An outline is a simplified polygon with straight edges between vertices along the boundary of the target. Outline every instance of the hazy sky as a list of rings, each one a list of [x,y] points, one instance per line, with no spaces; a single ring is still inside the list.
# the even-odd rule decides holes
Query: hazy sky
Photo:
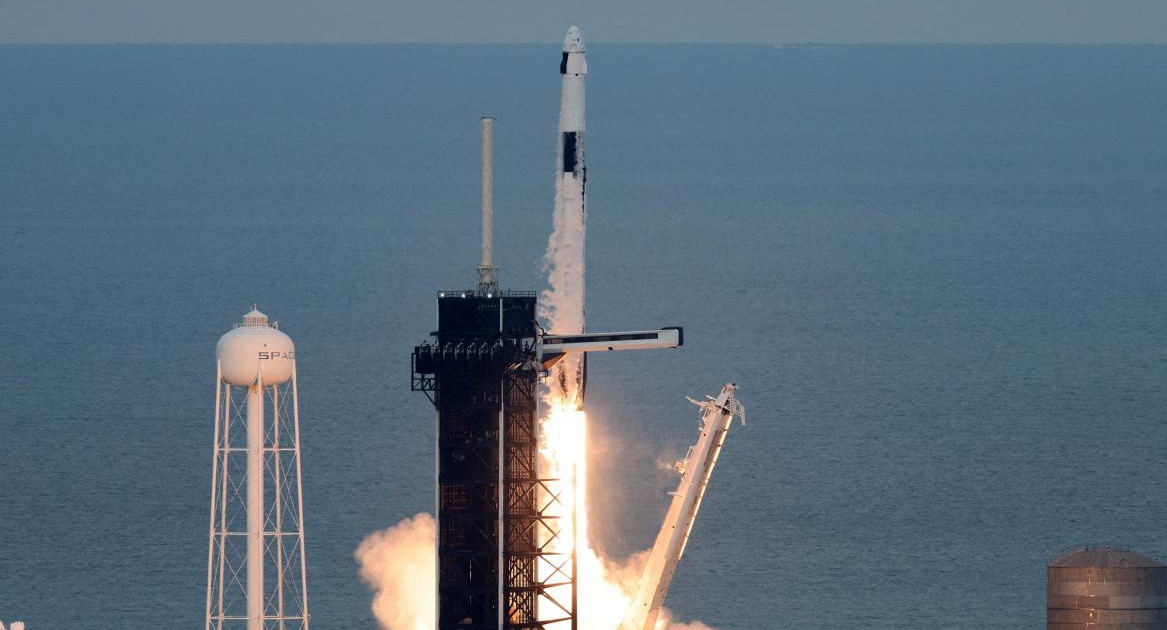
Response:
[[[0,0],[0,43],[91,42],[557,42],[568,25],[578,23],[588,40],[602,42],[1146,42],[1167,43],[1167,0],[580,0],[572,4],[561,0],[25,0]]]

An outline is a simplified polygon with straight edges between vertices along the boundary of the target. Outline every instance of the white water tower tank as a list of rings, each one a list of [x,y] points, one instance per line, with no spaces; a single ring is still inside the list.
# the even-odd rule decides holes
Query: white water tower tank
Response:
[[[251,387],[261,379],[264,386],[284,384],[291,378],[295,363],[295,349],[291,338],[269,323],[267,316],[254,309],[243,317],[243,322],[222,336],[218,342],[216,352],[222,375],[222,380],[234,386]]]

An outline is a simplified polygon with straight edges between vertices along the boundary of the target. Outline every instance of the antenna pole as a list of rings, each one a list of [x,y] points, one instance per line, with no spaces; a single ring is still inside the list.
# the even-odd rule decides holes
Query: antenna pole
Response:
[[[490,294],[498,291],[497,271],[493,264],[493,117],[484,116],[481,120],[482,128],[482,254],[481,263],[477,268],[479,293]]]

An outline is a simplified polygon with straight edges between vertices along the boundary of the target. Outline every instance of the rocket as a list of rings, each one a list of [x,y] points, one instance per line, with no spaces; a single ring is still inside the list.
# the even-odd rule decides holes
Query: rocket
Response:
[[[570,175],[579,180],[582,186],[586,181],[586,169],[584,160],[585,104],[585,78],[587,73],[586,48],[578,27],[572,26],[568,30],[564,40],[560,69],[562,79],[561,110],[559,124],[561,155],[560,177]]]
[[[585,108],[586,48],[579,29],[572,25],[565,36],[559,70],[562,77],[562,87],[557,149],[554,230],[549,243],[547,258],[551,264],[550,289],[545,295],[539,306],[548,317],[550,332],[561,335],[576,335],[584,332],[584,287],[586,224]],[[586,353],[574,351],[554,366],[550,380],[553,396],[571,409],[582,409],[586,379]]]

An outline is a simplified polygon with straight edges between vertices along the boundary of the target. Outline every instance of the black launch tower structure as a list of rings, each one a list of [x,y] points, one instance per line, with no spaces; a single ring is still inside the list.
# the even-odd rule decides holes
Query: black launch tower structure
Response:
[[[437,297],[437,328],[429,340],[415,348],[412,355],[412,390],[425,392],[437,410],[437,630],[499,630],[542,629],[551,623],[575,621],[574,603],[548,593],[549,589],[571,584],[574,593],[574,566],[571,555],[549,551],[560,532],[559,516],[564,512],[547,479],[540,476],[537,385],[540,374],[536,296],[534,292],[494,291],[443,291]]]

